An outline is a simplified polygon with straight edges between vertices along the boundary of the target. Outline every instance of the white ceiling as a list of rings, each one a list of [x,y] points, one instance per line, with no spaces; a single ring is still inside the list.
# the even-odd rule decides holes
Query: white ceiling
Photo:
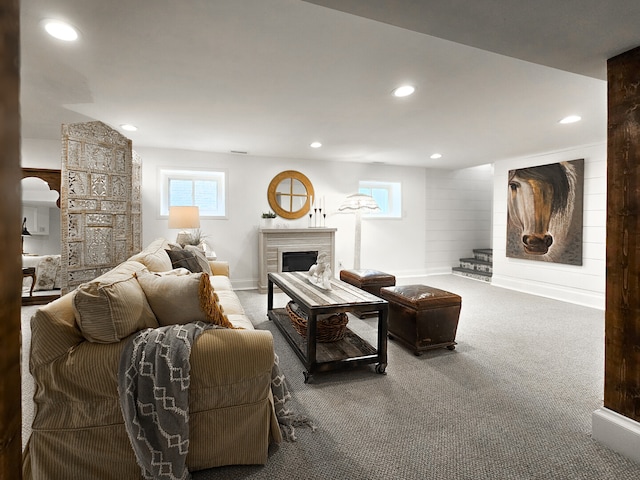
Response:
[[[21,5],[21,77],[22,135],[26,138],[60,139],[60,124],[98,120],[117,128],[125,122],[139,126],[138,132],[123,132],[138,147],[174,148],[218,152],[245,151],[252,155],[283,158],[341,160],[445,168],[463,168],[518,156],[530,155],[606,141],[606,59],[640,45],[640,1],[540,0],[507,8],[504,1],[419,0],[134,0],[22,0]],[[67,20],[80,30],[80,41],[71,44],[48,38],[40,22],[51,17]],[[401,99],[391,97],[391,89],[406,82],[417,87],[415,95]],[[583,122],[559,126],[558,120],[569,114],[582,115]],[[325,145],[316,151],[308,146],[316,139]],[[444,155],[439,161],[428,158],[435,151]]]

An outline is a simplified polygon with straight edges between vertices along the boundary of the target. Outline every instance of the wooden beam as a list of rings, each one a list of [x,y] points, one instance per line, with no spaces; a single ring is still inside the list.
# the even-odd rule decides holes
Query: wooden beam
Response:
[[[0,479],[21,479],[21,430],[20,323],[21,271],[21,254],[20,239],[21,213],[20,182],[21,176],[20,157],[19,62],[19,0],[0,0],[0,126],[0,211],[0,243],[3,247],[3,258],[0,264],[0,373],[0,458]]]
[[[604,407],[640,422],[640,47],[608,60],[608,139],[607,182],[607,260],[605,331],[605,380]]]

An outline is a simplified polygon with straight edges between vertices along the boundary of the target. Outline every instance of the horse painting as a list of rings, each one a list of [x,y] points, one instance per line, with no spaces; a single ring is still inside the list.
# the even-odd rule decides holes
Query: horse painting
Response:
[[[575,265],[582,265],[582,219],[584,159],[576,160],[509,171],[508,185],[507,234],[507,256],[512,257]]]

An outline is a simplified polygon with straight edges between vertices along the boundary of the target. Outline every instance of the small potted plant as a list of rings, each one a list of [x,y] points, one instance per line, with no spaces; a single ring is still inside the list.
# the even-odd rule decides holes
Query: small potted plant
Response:
[[[197,247],[201,250],[206,253],[207,247],[205,238],[209,236],[204,234],[203,234],[199,228],[191,230],[191,232],[185,240],[185,244],[192,245]]]
[[[273,212],[269,211],[267,212],[263,212],[262,215],[262,224],[263,228],[268,228],[272,227],[273,219],[276,218],[276,214]]]

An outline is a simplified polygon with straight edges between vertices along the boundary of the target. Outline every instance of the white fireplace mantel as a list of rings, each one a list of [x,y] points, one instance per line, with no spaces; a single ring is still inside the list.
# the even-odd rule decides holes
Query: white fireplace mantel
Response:
[[[259,261],[260,273],[258,285],[260,293],[266,293],[268,288],[267,274],[271,272],[277,273],[282,271],[282,254],[286,252],[296,252],[312,250],[329,254],[329,262],[335,275],[335,236],[336,228],[259,228]]]

